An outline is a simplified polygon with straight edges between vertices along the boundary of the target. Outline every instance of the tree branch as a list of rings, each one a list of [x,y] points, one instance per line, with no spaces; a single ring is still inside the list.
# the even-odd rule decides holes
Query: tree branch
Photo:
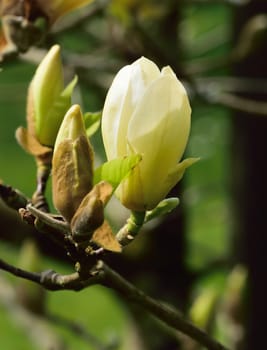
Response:
[[[224,346],[219,343],[202,330],[198,328],[185,319],[180,312],[173,308],[148,296],[126,280],[116,272],[109,267],[102,261],[98,261],[94,268],[88,271],[81,276],[78,272],[68,275],[61,275],[51,270],[46,271],[39,273],[32,273],[13,266],[0,259],[0,269],[7,271],[16,276],[30,280],[41,285],[46,289],[55,291],[68,289],[77,291],[85,288],[91,285],[100,284],[118,292],[126,299],[141,306],[150,313],[169,326],[185,334],[210,350],[227,350]]]
[[[183,317],[182,313],[170,306],[156,300],[147,295],[126,280],[116,272],[106,265],[104,263],[102,267],[104,274],[104,285],[117,291],[125,298],[130,301],[137,304],[165,323],[169,326],[185,334],[210,350],[227,350],[225,347],[213,339],[205,332],[195,326]]]
[[[10,186],[5,185],[0,183],[0,199],[2,199],[5,204],[12,209],[17,210],[23,207],[24,209],[29,202],[29,199],[23,194],[19,191],[14,189]]]

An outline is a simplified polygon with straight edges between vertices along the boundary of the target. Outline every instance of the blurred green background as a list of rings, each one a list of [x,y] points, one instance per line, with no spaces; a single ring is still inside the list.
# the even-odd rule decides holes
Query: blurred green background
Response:
[[[42,45],[47,48],[54,43],[59,43],[62,47],[67,79],[75,72],[79,77],[79,86],[75,91],[74,101],[82,104],[84,111],[96,111],[102,108],[108,87],[118,69],[142,55],[152,59],[161,66],[170,64],[187,87],[192,105],[192,128],[186,155],[202,158],[199,162],[189,169],[178,191],[181,203],[175,215],[182,218],[182,225],[175,219],[172,229],[181,241],[181,247],[175,247],[176,241],[165,241],[164,231],[158,239],[164,243],[165,251],[154,257],[157,261],[144,259],[144,245],[151,243],[154,226],[146,227],[144,234],[148,237],[141,238],[119,258],[114,259],[114,267],[125,263],[121,271],[139,286],[154,295],[171,302],[177,297],[176,303],[185,313],[193,315],[192,305],[197,305],[198,297],[207,293],[207,298],[202,307],[207,311],[197,311],[195,321],[207,312],[209,315],[201,326],[206,327],[208,331],[233,349],[241,349],[239,340],[224,327],[229,320],[243,332],[245,328],[244,318],[236,319],[226,315],[225,300],[237,293],[238,309],[243,307],[241,295],[244,291],[244,284],[230,281],[234,269],[239,260],[234,254],[236,218],[233,211],[232,170],[233,125],[232,110],[217,103],[216,94],[221,78],[231,76],[235,63],[231,56],[237,35],[234,15],[238,11],[245,11],[246,4],[240,1],[240,7],[230,1],[136,1],[117,1],[105,2],[100,1],[68,16],[58,23]],[[47,293],[47,312],[82,324],[95,337],[104,344],[120,343],[115,349],[125,350],[142,349],[199,349],[198,345],[176,340],[177,336],[163,329],[162,339],[172,338],[173,342],[162,341],[140,340],[140,331],[135,323],[137,311],[130,308],[115,294],[101,287],[91,287],[79,293],[65,292]],[[0,177],[5,184],[9,184],[30,196],[35,188],[35,161],[19,147],[14,138],[16,128],[25,124],[25,108],[28,85],[37,66],[30,62],[35,53],[31,51],[27,55],[2,65],[0,77],[0,107],[2,123],[0,129]],[[28,334],[0,302],[0,336],[2,347],[9,349],[37,349]],[[168,260],[168,244],[174,245],[172,252],[177,248],[178,260],[182,267],[181,284],[187,288],[178,289],[164,294],[164,282],[153,281],[153,265],[158,266]],[[66,344],[66,349],[102,349],[91,339],[82,339],[65,327],[56,326],[50,321],[51,328]],[[6,218],[6,211],[2,210],[0,234],[6,237],[0,244],[1,257],[16,264],[20,246],[9,241],[4,233],[8,228],[9,222]],[[71,271],[71,267],[58,259],[43,256],[41,264],[42,269],[52,268],[60,272]],[[92,139],[98,159],[105,157],[99,133]],[[0,277],[15,285],[21,283],[1,272]],[[170,268],[169,276],[165,271],[165,278],[179,280],[180,274],[173,275]],[[118,225],[126,218],[117,212]],[[239,281],[247,274],[241,270]],[[155,329],[163,327],[150,321]],[[51,198],[49,186],[46,194]],[[213,325],[205,324],[208,319]],[[152,329],[144,327],[147,332]]]

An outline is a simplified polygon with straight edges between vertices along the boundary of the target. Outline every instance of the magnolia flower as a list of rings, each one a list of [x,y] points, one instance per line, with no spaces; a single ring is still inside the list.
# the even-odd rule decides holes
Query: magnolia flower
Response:
[[[122,182],[116,193],[123,205],[134,211],[142,211],[153,209],[167,194],[174,185],[181,179],[186,168],[192,164],[196,159],[187,159],[178,164],[184,152],[189,135],[191,110],[187,94],[185,89],[170,67],[164,67],[161,72],[152,61],[142,57],[133,63],[121,69],[116,76],[108,92],[103,110],[102,129],[103,140],[108,160],[127,156],[133,154],[140,154],[143,158],[127,179]]]

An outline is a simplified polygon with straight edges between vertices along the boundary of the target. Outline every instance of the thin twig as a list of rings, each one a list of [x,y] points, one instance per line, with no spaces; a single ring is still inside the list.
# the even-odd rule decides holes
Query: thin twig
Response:
[[[61,275],[51,270],[40,273],[32,273],[12,266],[0,259],[0,268],[11,273],[16,276],[24,278],[40,284],[45,288],[51,290],[63,290],[65,289],[78,291],[94,284],[100,284],[115,290],[128,300],[139,305],[169,326],[185,334],[198,342],[210,350],[227,350],[224,346],[219,343],[202,330],[198,328],[185,319],[179,311],[150,297],[130,283],[100,260],[95,267],[82,276],[78,272],[68,275]]]
[[[12,188],[11,186],[3,185],[5,184],[0,184],[0,197],[6,205],[10,207],[12,209],[17,210],[20,208],[25,208],[26,206],[29,202],[29,200],[24,194],[17,190]]]
[[[11,274],[24,279],[29,280],[36,283],[41,284],[40,281],[40,273],[36,273],[27,271],[14,266],[9,264],[3,260],[1,258],[0,261],[0,269],[4,270],[11,273]]]
[[[66,234],[69,234],[70,230],[70,228],[67,222],[59,220],[53,217],[51,214],[47,213],[44,212],[34,207],[33,205],[29,204],[27,206],[27,210],[37,218],[41,220],[44,224],[46,224],[50,227],[62,232]]]
[[[116,290],[118,292],[125,298],[130,301],[137,304],[145,309],[160,320],[164,322],[169,326],[172,327],[195,340],[210,350],[228,350],[224,346],[213,339],[206,333],[192,324],[181,315],[183,314],[170,306],[156,300],[148,296],[127,281],[116,272],[103,263],[104,279],[104,285]]]
[[[62,290],[69,290],[78,291],[83,289],[89,286],[95,284],[99,284],[102,280],[104,274],[100,271],[88,271],[86,276],[82,276],[77,272],[70,274],[66,275],[62,275],[52,270],[47,270],[39,273],[27,271],[14,266],[6,262],[2,259],[0,259],[0,269],[8,272],[16,276],[36,283],[42,285],[45,289],[53,291]]]

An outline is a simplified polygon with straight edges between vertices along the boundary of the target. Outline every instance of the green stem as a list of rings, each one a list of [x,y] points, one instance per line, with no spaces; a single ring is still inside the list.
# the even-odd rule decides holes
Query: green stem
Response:
[[[140,230],[143,225],[145,218],[145,216],[146,212],[142,212],[132,211],[130,216],[126,224],[122,227],[118,233],[117,232],[116,238],[121,245],[125,246],[132,242]]]

